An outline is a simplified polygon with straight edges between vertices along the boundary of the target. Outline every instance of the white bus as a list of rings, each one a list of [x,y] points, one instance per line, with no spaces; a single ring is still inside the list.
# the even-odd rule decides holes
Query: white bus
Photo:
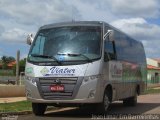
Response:
[[[32,35],[28,35],[27,42],[31,47],[27,59],[25,71],[26,78],[25,82],[26,88],[26,95],[28,100],[32,102],[33,113],[36,115],[43,115],[45,111],[47,106],[51,105],[56,106],[77,106],[86,105],[90,104],[95,105],[101,112],[106,113],[110,103],[118,100],[122,100],[124,105],[129,105],[134,106],[137,102],[137,95],[139,95],[143,92],[145,88],[146,72],[146,59],[144,49],[142,43],[133,39],[119,30],[104,22],[96,21],[73,21],[75,22],[61,23],[51,24],[40,27],[33,40]]]

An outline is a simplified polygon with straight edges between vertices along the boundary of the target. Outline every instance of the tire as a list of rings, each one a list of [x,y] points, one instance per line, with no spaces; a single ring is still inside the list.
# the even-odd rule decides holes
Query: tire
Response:
[[[128,98],[124,99],[123,101],[123,105],[126,106],[136,106],[137,104],[137,93],[135,96]]]
[[[103,98],[103,102],[98,105],[98,111],[102,112],[100,113],[106,114],[108,110],[110,104],[109,95],[110,97],[109,92],[110,91],[105,91],[104,94]]]
[[[45,104],[37,103],[32,103],[32,109],[33,113],[37,116],[41,116],[45,114],[44,113],[45,111],[47,106]]]

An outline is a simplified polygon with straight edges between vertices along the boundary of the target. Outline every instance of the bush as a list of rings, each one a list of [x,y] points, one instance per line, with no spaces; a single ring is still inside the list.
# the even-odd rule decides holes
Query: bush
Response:
[[[26,58],[22,60],[20,60],[19,65],[19,76],[20,74],[20,73],[25,71]],[[16,63],[13,67],[13,74],[16,75]]]
[[[1,69],[0,72],[0,76],[14,76],[13,71],[14,70],[7,70]]]
[[[7,63],[3,63],[2,65],[2,69],[6,70],[8,67],[7,68]]]

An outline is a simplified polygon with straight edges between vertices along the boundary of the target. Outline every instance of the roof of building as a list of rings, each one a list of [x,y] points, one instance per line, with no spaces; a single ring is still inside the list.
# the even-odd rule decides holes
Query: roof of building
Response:
[[[13,61],[7,64],[8,67],[13,67],[16,63],[16,61]],[[0,63],[0,66],[4,65],[2,64],[4,63]]]
[[[160,70],[160,68],[158,67],[153,66],[151,65],[147,65],[147,69],[149,69]]]
[[[7,64],[8,67],[13,67],[16,63],[16,61],[14,61]]]

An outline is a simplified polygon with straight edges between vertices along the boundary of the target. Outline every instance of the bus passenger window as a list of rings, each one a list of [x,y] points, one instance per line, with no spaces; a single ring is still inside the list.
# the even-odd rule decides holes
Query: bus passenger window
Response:
[[[104,61],[114,60],[116,58],[115,55],[114,47],[113,42],[109,41],[106,40],[105,43],[105,50],[104,57]]]

